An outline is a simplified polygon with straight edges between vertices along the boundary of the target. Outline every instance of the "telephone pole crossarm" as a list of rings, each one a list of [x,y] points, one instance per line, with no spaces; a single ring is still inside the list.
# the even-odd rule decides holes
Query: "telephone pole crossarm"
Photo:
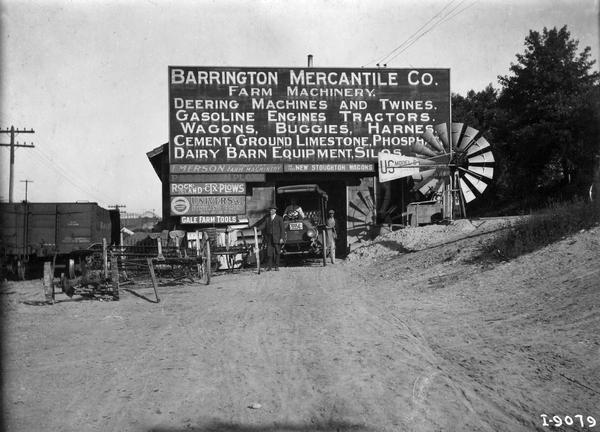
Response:
[[[12,126],[10,128],[0,129],[0,133],[5,133],[10,134],[10,143],[0,143],[0,147],[10,147],[10,161],[9,184],[9,202],[12,203],[13,201],[14,177],[14,172],[15,150],[16,147],[31,148],[35,147],[32,143],[28,144],[24,144],[15,142],[15,135],[22,133],[35,133],[34,129],[17,129]]]

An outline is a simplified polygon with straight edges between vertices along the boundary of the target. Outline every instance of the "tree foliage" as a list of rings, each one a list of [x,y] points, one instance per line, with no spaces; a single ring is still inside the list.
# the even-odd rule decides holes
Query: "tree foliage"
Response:
[[[496,90],[490,85],[480,92],[469,91],[466,96],[452,95],[453,121],[461,122],[480,130],[492,144],[496,162],[494,180],[481,200],[477,200],[475,207],[497,208],[511,203],[514,210],[544,203],[549,198],[564,198],[585,193],[594,179],[594,168],[600,154],[600,74],[594,70],[589,47],[578,52],[578,41],[573,39],[565,26],[539,32],[531,30],[525,39],[525,52],[516,55],[516,63],[511,63],[508,76],[499,76],[500,89]]]
[[[560,189],[582,190],[585,184],[589,185],[592,181],[594,157],[598,150],[599,137],[598,122],[598,93],[599,73],[591,70],[594,63],[590,58],[590,47],[578,53],[578,41],[572,39],[566,27],[545,29],[541,32],[531,31],[525,40],[525,52],[516,56],[518,62],[510,65],[510,75],[498,77],[502,87],[498,100],[496,137],[504,148],[512,178],[507,183],[507,192],[517,199],[529,195],[544,195]]]
[[[487,131],[491,130],[494,126],[497,114],[498,92],[489,84],[484,90],[477,92],[470,90],[465,97],[457,94],[453,94],[452,99],[452,103],[453,117],[470,126],[478,130]]]

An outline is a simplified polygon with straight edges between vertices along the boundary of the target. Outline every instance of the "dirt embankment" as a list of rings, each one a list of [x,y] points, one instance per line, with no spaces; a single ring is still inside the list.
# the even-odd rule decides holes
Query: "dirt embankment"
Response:
[[[371,241],[365,241],[348,256],[348,261],[353,262],[357,261],[389,258],[408,252],[413,252],[437,246],[447,245],[462,239],[477,237],[500,232],[509,228],[523,217],[517,217],[489,218],[484,218],[476,220],[463,219],[454,221],[448,224],[439,224],[427,225],[416,228],[405,228],[383,234]]]
[[[396,236],[430,236],[432,243],[384,238],[362,250],[362,259],[351,258],[334,266],[287,267],[260,275],[247,271],[217,276],[209,286],[187,284],[160,288],[162,302],[156,305],[125,292],[119,302],[62,301],[52,306],[30,306],[22,301],[43,299],[40,281],[4,284],[1,292],[4,320],[4,410],[8,430],[23,431],[297,431],[512,431],[545,430],[540,415],[600,416],[600,227],[581,233],[516,260],[491,266],[474,261],[472,257],[490,234],[470,229],[443,233],[436,239],[426,231],[440,228],[425,227],[411,233],[391,233]],[[150,289],[137,287],[137,291],[150,297]]]

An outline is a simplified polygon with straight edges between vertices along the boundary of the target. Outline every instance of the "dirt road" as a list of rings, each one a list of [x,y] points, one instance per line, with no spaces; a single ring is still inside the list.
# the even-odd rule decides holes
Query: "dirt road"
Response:
[[[126,292],[118,302],[63,301],[51,306],[31,306],[22,301],[42,299],[40,281],[4,284],[1,297],[5,316],[4,407],[8,431],[238,431],[511,431],[544,430],[540,414],[593,416],[600,423],[600,228],[596,228],[514,261],[491,266],[472,261],[472,252],[483,238],[474,238],[417,252],[391,255],[382,260],[340,263],[334,266],[290,267],[258,275],[249,271],[215,277],[210,286],[184,285],[161,288],[162,303],[153,304]],[[149,296],[152,290],[139,291]]]

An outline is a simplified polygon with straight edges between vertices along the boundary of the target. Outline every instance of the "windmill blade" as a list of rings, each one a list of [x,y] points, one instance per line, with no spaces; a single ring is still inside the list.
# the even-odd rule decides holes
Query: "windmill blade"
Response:
[[[433,178],[429,178],[431,179],[426,179],[422,186],[418,188],[418,191],[422,193],[423,195],[427,195],[429,193],[434,189],[434,185],[436,185],[439,179]]]
[[[430,149],[420,142],[417,141],[413,146],[412,149],[415,153],[433,157],[437,155],[437,153]]]
[[[473,141],[476,136],[479,132],[478,130],[468,126],[462,136],[462,138],[458,146],[457,147],[458,150],[464,150],[468,148]]]
[[[422,181],[423,179],[427,179],[433,177],[435,173],[436,169],[434,168],[435,169],[430,169],[421,171],[417,174],[412,175],[413,180],[417,182],[418,181]]]
[[[450,147],[448,131],[446,123],[442,123],[434,126],[434,130],[438,135],[438,136],[442,142],[444,147],[446,151],[449,151]]]
[[[460,137],[464,124],[462,123],[452,123],[451,130],[452,128],[452,148],[456,148],[459,142]]]
[[[450,154],[446,153],[446,154],[439,155],[428,159],[432,161],[436,164],[450,165],[451,158]]]
[[[465,202],[467,203],[475,199],[476,197],[475,195],[462,179],[460,180],[459,181],[460,189],[463,195]]]
[[[463,167],[459,167],[459,175],[464,175],[468,174],[473,177],[474,177],[479,180],[483,181],[487,183],[491,181],[491,178],[488,177],[479,173]]]
[[[485,138],[481,137],[475,141],[468,147],[467,151],[467,155],[474,155],[490,147],[489,143]]]
[[[494,171],[492,167],[480,166],[469,166],[468,169],[469,173],[476,173],[483,177],[490,179],[494,178],[493,177],[493,171]]]
[[[488,152],[487,152],[470,157],[468,157],[468,163],[471,164],[490,164],[494,162],[495,161],[493,155],[489,150]]]
[[[428,144],[436,150],[441,153],[445,153],[445,148],[444,150],[443,144],[435,135],[433,131],[428,129],[421,136]]]
[[[444,155],[433,156],[435,157],[426,158],[414,157],[416,160],[419,166],[443,165],[449,165],[450,161],[450,154],[442,154]]]
[[[432,178],[421,183],[417,189],[416,185],[415,188],[424,195],[427,195],[433,193],[442,191],[445,184],[444,178]]]
[[[433,166],[435,167],[427,166],[419,167],[419,172],[412,174],[413,179],[419,180],[425,177],[430,177],[432,176],[438,178],[443,178],[447,176],[451,175],[451,171],[450,167],[444,166]]]
[[[468,172],[465,170],[461,169],[460,176],[460,180],[467,180],[470,185],[474,188],[481,193],[487,188],[487,183],[482,177],[478,177],[472,173]]]
[[[412,189],[416,190],[420,189],[424,184],[432,180],[433,179],[438,179],[435,175],[435,169],[431,170],[425,171],[419,174],[418,178],[414,178],[418,175],[412,176],[415,183]]]

